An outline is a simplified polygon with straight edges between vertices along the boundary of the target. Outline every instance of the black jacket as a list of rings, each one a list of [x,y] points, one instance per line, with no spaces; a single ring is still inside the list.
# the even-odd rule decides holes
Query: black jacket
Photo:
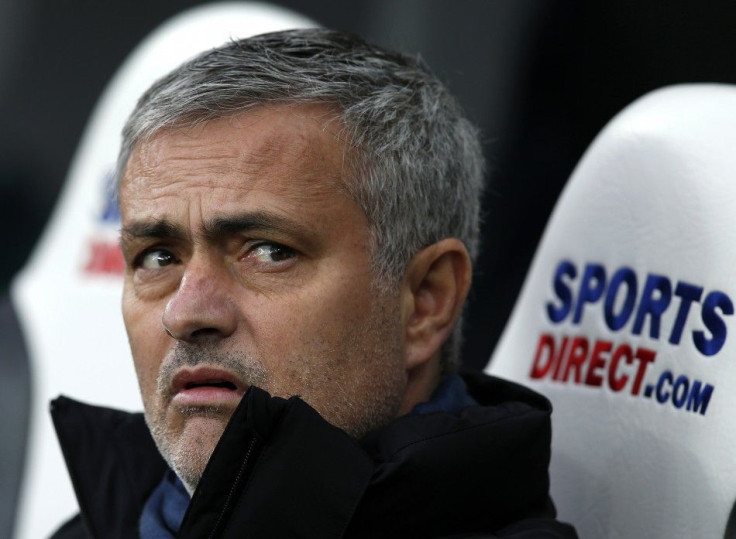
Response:
[[[505,537],[517,539],[577,537],[573,529],[554,520],[555,512],[548,494],[548,473],[551,405],[543,397],[518,385],[478,374],[465,376],[471,394],[481,406],[466,408],[457,414],[437,413],[403,416],[358,442],[323,420],[313,409],[296,397],[285,401],[252,387],[238,407],[215,450],[189,506],[179,538],[318,538]],[[84,405],[62,397],[53,402],[52,414],[82,513],[59,530],[54,538],[138,538],[138,519],[148,496],[167,470],[140,415]]]

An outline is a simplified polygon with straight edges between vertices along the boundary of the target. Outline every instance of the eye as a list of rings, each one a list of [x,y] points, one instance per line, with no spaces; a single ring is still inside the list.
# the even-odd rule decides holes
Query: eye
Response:
[[[291,248],[275,243],[262,243],[253,247],[248,254],[248,256],[256,258],[259,263],[276,263],[288,260],[296,256],[296,252]]]
[[[141,254],[136,261],[136,267],[149,270],[154,270],[179,262],[171,252],[163,249],[151,249]]]

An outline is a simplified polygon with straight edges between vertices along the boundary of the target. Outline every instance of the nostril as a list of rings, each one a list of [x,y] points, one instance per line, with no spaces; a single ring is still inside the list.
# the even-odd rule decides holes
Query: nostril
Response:
[[[190,338],[199,338],[203,337],[216,336],[221,334],[221,331],[216,328],[205,327],[207,328],[201,328],[194,331],[190,334]]]

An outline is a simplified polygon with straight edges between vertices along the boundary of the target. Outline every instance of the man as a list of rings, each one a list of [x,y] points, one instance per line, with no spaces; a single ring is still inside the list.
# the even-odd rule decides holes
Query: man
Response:
[[[352,36],[324,30],[302,30],[256,36],[203,54],[157,82],[141,99],[125,127],[119,163],[122,250],[126,261],[123,313],[145,409],[145,426],[140,416],[83,406],[61,397],[52,412],[80,502],[81,516],[61,529],[57,537],[444,537],[448,536],[575,537],[569,526],[556,522],[548,493],[549,403],[528,390],[479,375],[462,378],[456,373],[461,311],[470,286],[472,259],[476,254],[483,165],[478,136],[447,91],[421,62],[367,44]]]

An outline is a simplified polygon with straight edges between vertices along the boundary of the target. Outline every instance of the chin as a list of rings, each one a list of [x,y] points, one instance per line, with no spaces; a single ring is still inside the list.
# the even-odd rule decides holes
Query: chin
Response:
[[[185,417],[183,427],[180,432],[176,433],[167,432],[163,439],[155,439],[162,455],[170,467],[183,482],[191,495],[196,487],[213,452],[215,447],[220,439],[229,419],[229,415],[206,413],[199,414],[193,413]]]

